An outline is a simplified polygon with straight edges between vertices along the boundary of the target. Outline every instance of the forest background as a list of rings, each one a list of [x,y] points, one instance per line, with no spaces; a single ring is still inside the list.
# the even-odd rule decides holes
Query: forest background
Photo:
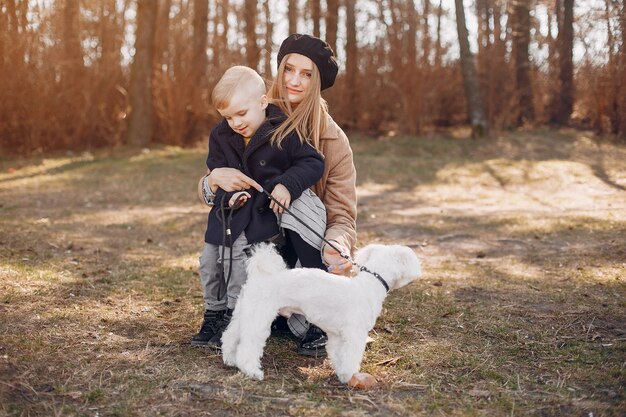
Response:
[[[623,0],[464,0],[337,0],[315,1],[289,0],[165,0],[143,1],[121,0],[7,0],[0,2],[0,134],[0,151],[10,154],[67,149],[108,147],[124,144],[144,146],[154,143],[188,146],[204,140],[218,117],[207,99],[213,86],[227,67],[241,63],[257,69],[269,82],[275,72],[275,54],[287,33],[304,32],[325,38],[337,53],[342,68],[336,86],[325,93],[333,116],[342,127],[371,135],[420,134],[445,127],[471,124],[474,137],[505,130],[545,125],[581,127],[626,141],[626,81],[625,14]]]

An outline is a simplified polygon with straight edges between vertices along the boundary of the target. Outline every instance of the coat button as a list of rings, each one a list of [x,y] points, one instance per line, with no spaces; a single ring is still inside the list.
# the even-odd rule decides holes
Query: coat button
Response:
[[[260,166],[264,166],[266,165],[266,161],[265,160],[261,160],[259,163]]]

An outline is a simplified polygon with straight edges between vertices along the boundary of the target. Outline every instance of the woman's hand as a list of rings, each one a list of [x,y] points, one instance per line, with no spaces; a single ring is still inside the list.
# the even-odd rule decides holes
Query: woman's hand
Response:
[[[342,257],[341,257],[340,253],[329,245],[324,245],[323,252],[322,256],[324,261],[328,266],[328,272],[339,275],[348,275],[352,267],[352,262]],[[343,254],[349,254],[349,250],[346,249],[340,245],[333,241],[333,245],[340,249]]]
[[[251,197],[251,195],[244,191],[234,193],[229,202],[229,207],[237,209],[244,205]],[[237,207],[232,207],[236,204],[237,202]],[[239,199],[239,202],[236,201]]]
[[[255,181],[235,168],[224,167],[212,170],[209,176],[209,183],[214,193],[219,188],[227,192],[232,192],[246,190],[252,187],[259,191],[262,187]]]
[[[277,201],[281,203],[284,207],[289,208],[290,203],[291,199],[291,195],[285,186],[281,184],[277,184],[274,188],[271,194]],[[270,204],[270,208],[277,214],[283,214],[283,209],[277,204],[272,200],[271,200]]]

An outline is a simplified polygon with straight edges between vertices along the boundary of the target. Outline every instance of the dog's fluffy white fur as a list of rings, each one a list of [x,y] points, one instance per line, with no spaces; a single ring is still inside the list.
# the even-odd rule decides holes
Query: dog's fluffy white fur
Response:
[[[262,244],[257,246],[247,264],[248,279],[241,292],[231,321],[222,338],[222,352],[224,364],[238,367],[247,377],[262,380],[264,375],[260,363],[266,341],[270,334],[272,322],[278,312],[282,314],[301,313],[328,334],[327,353],[340,381],[345,384],[359,369],[365,348],[368,335],[381,311],[386,294],[385,288],[371,273],[361,271],[353,278],[336,276],[319,269],[288,269],[272,244]],[[420,260],[409,247],[396,245],[368,245],[359,251],[355,259],[356,263],[380,274],[392,290],[408,284],[421,274]]]

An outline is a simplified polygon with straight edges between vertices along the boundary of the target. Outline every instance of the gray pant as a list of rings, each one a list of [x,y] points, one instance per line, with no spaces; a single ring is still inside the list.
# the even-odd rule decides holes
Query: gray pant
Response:
[[[204,306],[206,310],[215,311],[228,309],[234,309],[238,297],[242,287],[247,279],[244,262],[246,258],[244,249],[250,246],[243,232],[233,243],[232,258],[232,273],[226,289],[226,295],[220,300],[218,300],[219,292],[221,284],[219,262],[224,264],[224,275],[227,279],[231,267],[230,258],[230,247],[225,247],[223,263],[221,257],[222,246],[205,243],[202,254],[200,257],[200,279],[202,287],[204,299]]]

